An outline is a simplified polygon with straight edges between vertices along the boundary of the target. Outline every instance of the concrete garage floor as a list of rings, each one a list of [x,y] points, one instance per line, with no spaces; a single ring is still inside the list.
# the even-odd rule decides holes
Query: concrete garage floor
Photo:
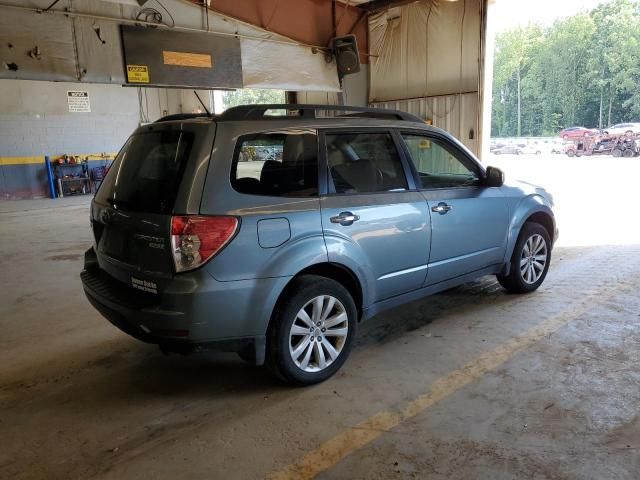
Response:
[[[145,478],[317,478],[542,479],[637,479],[640,475],[640,244],[635,183],[640,176],[640,159],[547,157],[490,158],[515,176],[554,187],[562,235],[547,280],[539,291],[527,296],[507,295],[490,277],[384,314],[361,326],[357,346],[341,373],[324,384],[304,389],[290,389],[277,384],[261,369],[244,364],[232,354],[204,354],[188,357],[162,356],[156,348],[135,341],[108,324],[86,303],[78,278],[84,249],[90,244],[87,198],[0,203],[0,328],[0,478],[32,479]]]

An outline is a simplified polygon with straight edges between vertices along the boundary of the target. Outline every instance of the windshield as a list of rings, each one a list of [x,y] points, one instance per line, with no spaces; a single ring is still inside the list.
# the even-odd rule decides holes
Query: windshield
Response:
[[[130,137],[120,152],[96,195],[96,201],[111,204],[122,210],[162,214],[172,213],[185,166],[193,141],[193,134],[172,130],[138,133]]]

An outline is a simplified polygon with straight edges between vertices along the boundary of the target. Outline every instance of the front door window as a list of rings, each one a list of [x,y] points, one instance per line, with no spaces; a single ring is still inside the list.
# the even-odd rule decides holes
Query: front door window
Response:
[[[478,174],[472,165],[468,165],[460,156],[456,156],[451,148],[438,140],[421,135],[403,134],[403,138],[419,175],[423,188],[448,188],[473,185],[477,185],[479,180]]]

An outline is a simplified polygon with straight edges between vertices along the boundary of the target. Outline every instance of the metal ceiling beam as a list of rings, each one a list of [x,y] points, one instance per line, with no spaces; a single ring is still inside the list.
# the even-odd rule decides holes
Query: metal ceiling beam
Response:
[[[27,7],[18,5],[6,4],[0,3],[0,9],[6,9],[43,14],[56,15],[74,18],[86,18],[96,20],[106,21],[124,25],[140,25],[167,30],[189,32],[206,33],[223,36],[238,38],[244,38],[263,42],[292,45],[296,45],[315,48],[321,50],[329,50],[328,46],[309,44],[293,39],[272,38],[220,31],[207,30],[200,28],[177,26],[179,25],[171,26],[165,24],[121,17],[117,17],[63,10],[47,10],[35,7]]]
[[[368,51],[366,22],[359,21],[364,10],[355,6],[352,0],[348,3],[340,3],[336,4],[335,0],[214,0],[209,4],[209,11],[224,15],[257,26],[270,32],[288,37],[307,44],[329,46],[332,38],[352,33],[357,36],[359,49],[362,53]],[[189,2],[202,7],[202,0],[188,0]],[[367,61],[363,54],[362,62]]]
[[[359,7],[365,9],[370,13],[374,13],[386,10],[390,8],[401,6],[412,3],[416,3],[421,0],[374,0],[364,4],[359,5]]]

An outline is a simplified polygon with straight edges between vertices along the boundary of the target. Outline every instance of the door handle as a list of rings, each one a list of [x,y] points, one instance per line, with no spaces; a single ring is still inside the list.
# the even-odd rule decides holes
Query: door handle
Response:
[[[438,213],[442,215],[447,214],[445,213],[449,212],[452,208],[453,207],[444,202],[441,202],[431,208],[432,212]]]
[[[360,217],[350,212],[341,212],[339,215],[330,217],[331,224],[332,223],[340,224],[344,226],[348,226],[352,224],[356,221],[360,219]]]

